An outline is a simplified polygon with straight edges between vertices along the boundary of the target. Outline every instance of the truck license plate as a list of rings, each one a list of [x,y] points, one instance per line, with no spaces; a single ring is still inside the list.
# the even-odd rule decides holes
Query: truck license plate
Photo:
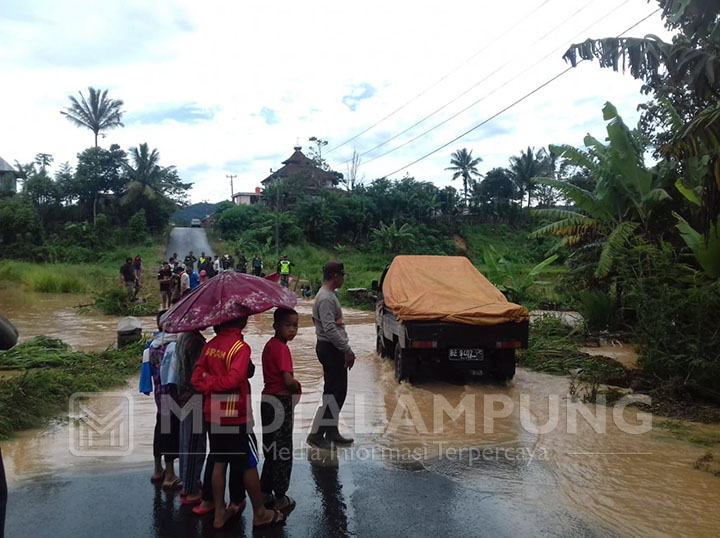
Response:
[[[484,356],[483,349],[469,349],[449,348],[449,360],[464,361],[478,361],[483,360]]]

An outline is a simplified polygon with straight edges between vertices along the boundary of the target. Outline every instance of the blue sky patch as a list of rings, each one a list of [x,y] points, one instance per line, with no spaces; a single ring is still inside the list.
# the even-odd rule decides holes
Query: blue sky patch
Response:
[[[263,107],[259,114],[265,121],[266,125],[272,125],[276,124],[280,122],[280,120],[276,113],[276,111],[267,107]]]
[[[193,103],[187,103],[166,108],[160,107],[149,110],[134,112],[128,112],[125,117],[124,123],[129,124],[161,124],[169,120],[187,124],[196,124],[201,122],[210,120],[215,116],[212,110],[199,107]]]
[[[356,107],[361,101],[369,98],[376,94],[376,90],[370,83],[359,83],[351,86],[351,91],[347,95],[343,96],[342,101],[351,111],[355,111]]]

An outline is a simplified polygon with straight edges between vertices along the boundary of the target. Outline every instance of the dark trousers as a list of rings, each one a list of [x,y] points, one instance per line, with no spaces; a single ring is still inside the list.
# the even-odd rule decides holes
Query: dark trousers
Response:
[[[263,397],[261,404],[261,416],[263,427],[263,447],[264,461],[261,478],[261,489],[264,494],[273,494],[277,498],[282,498],[288,490],[292,470],[293,450],[293,397],[289,395],[269,395]],[[280,417],[282,417],[280,424],[275,423],[280,421]]]
[[[169,409],[169,401],[171,400],[177,403],[177,391],[176,386],[172,385],[164,393],[159,395],[158,413],[156,415],[156,423],[154,431],[153,448],[153,456],[158,459],[161,455],[171,459],[175,459],[179,457],[180,440],[179,435],[180,425],[179,418]]]
[[[253,267],[253,274],[258,277],[261,276],[261,267]]]
[[[243,478],[243,471],[241,467],[237,465],[230,464],[229,490],[230,498],[230,502],[234,503],[239,505],[245,499],[246,495]],[[202,493],[202,500],[208,502],[213,502],[212,483],[212,475],[216,460],[214,455],[211,452],[207,457],[205,465],[205,469],[203,478]]]
[[[316,345],[316,354],[323,367],[324,380],[323,401],[315,416],[312,428],[312,433],[324,433],[328,426],[337,426],[340,412],[347,396],[347,370],[345,366],[345,360],[344,353],[329,342],[318,341]],[[322,419],[323,425],[319,424]]]
[[[8,493],[6,480],[1,449],[0,452],[0,538],[4,538],[5,517],[6,513],[7,493]]]

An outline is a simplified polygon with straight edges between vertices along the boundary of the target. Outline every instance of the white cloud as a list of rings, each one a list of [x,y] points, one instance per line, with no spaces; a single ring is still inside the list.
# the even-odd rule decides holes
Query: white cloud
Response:
[[[330,140],[328,149],[354,136],[406,103],[399,111],[362,136],[327,155],[329,162],[341,173],[354,148],[364,153],[454,99],[458,99],[428,120],[364,158],[359,172],[369,180],[401,168],[483,121],[567,67],[560,56],[571,42],[617,34],[656,8],[644,0],[589,1],[557,0],[546,3],[527,19],[523,18],[544,3],[539,0],[509,0],[499,3],[450,1],[366,1],[359,5],[323,0],[310,4],[285,1],[261,4],[226,0],[202,3],[187,0],[152,4],[140,1],[87,0],[61,3],[50,0],[15,0],[5,3],[0,18],[0,70],[4,79],[0,155],[7,160],[31,161],[37,152],[53,153],[56,163],[75,160],[76,154],[92,143],[92,133],[72,126],[58,112],[68,104],[67,96],[90,86],[109,89],[110,97],[124,99],[128,126],[108,132],[101,144],[119,143],[124,149],[145,141],[160,151],[164,165],[176,164],[184,179],[193,182],[192,201],[219,201],[230,194],[226,174],[236,173],[236,190],[251,190],[289,155],[298,138],[303,147],[311,135]],[[507,165],[507,158],[525,147],[561,143],[580,144],[588,130],[599,138],[605,136],[600,107],[610,99],[630,123],[636,122],[635,106],[644,100],[638,82],[588,62],[558,79],[495,120],[402,172],[443,185],[450,182],[445,169],[452,151],[465,146],[484,158],[483,169]],[[475,102],[479,102],[422,138],[382,158],[367,162],[374,156],[398,146]],[[658,14],[628,35],[664,34]]]

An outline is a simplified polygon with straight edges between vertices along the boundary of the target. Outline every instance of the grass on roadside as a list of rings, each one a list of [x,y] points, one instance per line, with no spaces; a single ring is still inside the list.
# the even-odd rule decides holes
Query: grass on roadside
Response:
[[[0,352],[0,369],[25,370],[22,374],[0,380],[0,439],[5,439],[16,431],[42,426],[52,417],[67,408],[69,398],[73,393],[100,391],[123,385],[128,377],[137,373],[140,368],[142,351],[146,342],[139,342],[118,350],[112,349],[97,353],[71,351],[62,341],[41,336],[19,345],[8,351]]]
[[[0,260],[0,281],[20,285],[31,291],[43,293],[72,293],[81,294],[104,289],[117,282],[120,267],[128,256],[140,255],[143,259],[145,269],[154,275],[157,260],[163,255],[159,252],[165,247],[158,244],[147,247],[122,247],[100,254],[96,263],[70,264],[65,263],[51,264],[41,264],[12,260]]]
[[[579,351],[581,340],[580,336],[577,332],[567,328],[557,318],[547,317],[536,319],[531,325],[530,329],[529,348],[519,353],[518,365],[537,371],[558,375],[568,375],[571,371],[579,370],[578,379],[596,382],[608,383],[615,379],[622,378],[626,373],[626,368],[616,361],[603,357],[594,357]]]

